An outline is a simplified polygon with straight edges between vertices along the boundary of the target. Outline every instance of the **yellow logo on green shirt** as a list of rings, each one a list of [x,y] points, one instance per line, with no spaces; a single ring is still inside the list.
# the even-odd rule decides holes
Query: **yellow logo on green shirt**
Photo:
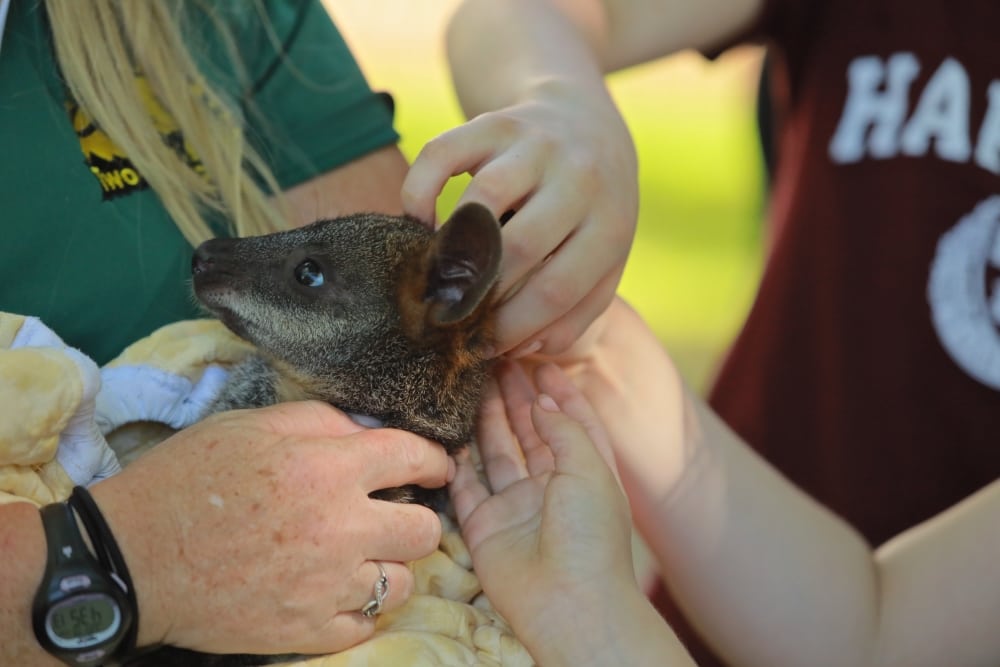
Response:
[[[68,101],[67,107],[74,130],[79,139],[86,163],[101,185],[104,200],[109,200],[147,188],[148,183],[122,149],[102,130],[96,125],[76,102]],[[173,119],[152,93],[145,79],[138,77],[137,84],[153,123],[165,143],[183,157],[187,165],[199,173],[205,173],[201,162],[185,142]]]

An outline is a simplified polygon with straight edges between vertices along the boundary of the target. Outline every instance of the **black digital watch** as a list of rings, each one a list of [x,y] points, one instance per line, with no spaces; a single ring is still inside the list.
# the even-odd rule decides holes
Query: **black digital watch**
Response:
[[[47,563],[44,575],[33,602],[32,613],[33,629],[38,642],[51,654],[68,665],[79,667],[92,667],[107,663],[129,633],[136,619],[127,594],[128,586],[92,555],[81,535],[73,509],[67,502],[43,506],[41,513],[47,544]]]

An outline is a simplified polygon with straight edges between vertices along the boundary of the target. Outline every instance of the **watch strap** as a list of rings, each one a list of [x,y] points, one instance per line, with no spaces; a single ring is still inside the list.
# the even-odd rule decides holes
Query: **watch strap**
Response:
[[[42,521],[47,543],[47,569],[51,570],[57,567],[74,563],[96,563],[79,531],[75,515],[71,507],[66,503],[56,503],[41,508]]]
[[[135,650],[138,627],[138,605],[130,573],[116,541],[104,517],[90,493],[84,486],[75,486],[67,502],[76,512],[84,524],[102,566],[114,576],[126,595],[131,613],[132,622],[128,626],[121,644],[115,652],[116,656],[127,655]]]

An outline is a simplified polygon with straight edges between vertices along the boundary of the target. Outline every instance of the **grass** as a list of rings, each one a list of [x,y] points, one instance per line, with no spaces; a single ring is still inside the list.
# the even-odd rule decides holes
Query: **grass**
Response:
[[[638,232],[619,292],[641,312],[670,350],[682,373],[695,386],[704,389],[721,354],[737,333],[755,294],[760,272],[763,204],[762,173],[752,97],[745,84],[755,82],[756,60],[715,65],[743,70],[711,71],[712,66],[696,60],[673,64],[678,72],[639,72],[612,79],[612,89],[633,132],[640,158],[640,210]]]

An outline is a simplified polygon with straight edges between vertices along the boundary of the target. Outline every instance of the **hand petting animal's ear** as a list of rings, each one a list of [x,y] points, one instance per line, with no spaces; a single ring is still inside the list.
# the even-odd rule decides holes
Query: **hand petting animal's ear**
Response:
[[[427,321],[431,326],[447,326],[464,320],[476,311],[498,281],[500,268],[501,250],[500,224],[486,207],[477,203],[467,203],[456,210],[444,225],[437,231],[427,256],[427,287],[424,297],[428,306]]]

